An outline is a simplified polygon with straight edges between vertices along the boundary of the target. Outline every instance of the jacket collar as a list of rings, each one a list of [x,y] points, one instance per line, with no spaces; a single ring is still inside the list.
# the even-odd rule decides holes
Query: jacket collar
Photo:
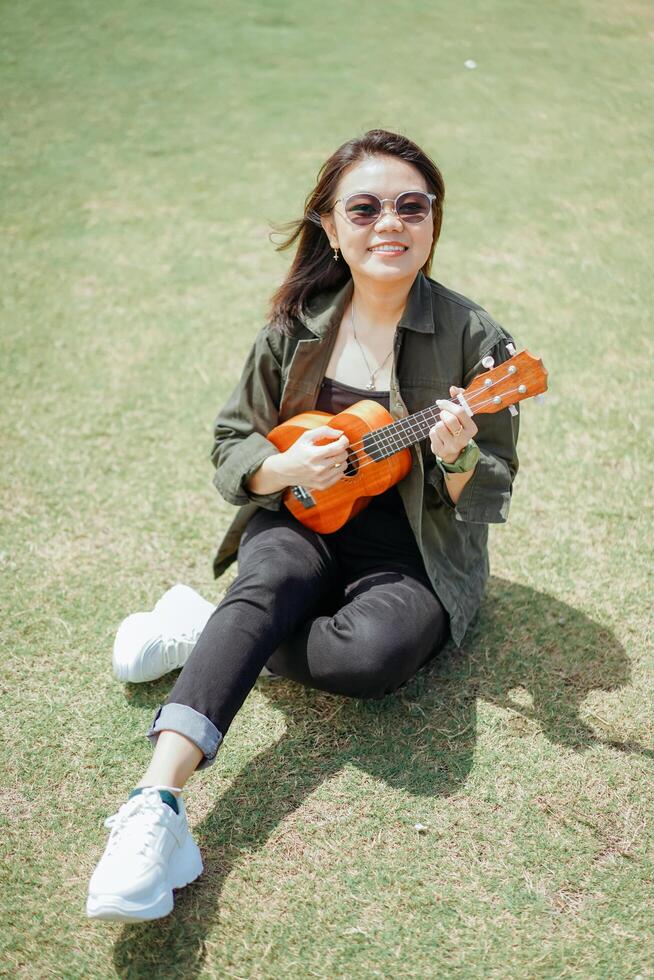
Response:
[[[320,295],[311,302],[310,310],[304,313],[300,319],[316,337],[324,337],[337,327],[341,320],[344,311],[353,293],[353,282],[351,278],[338,290]],[[427,277],[419,270],[409,292],[405,309],[398,323],[398,329],[408,329],[422,333],[435,333],[435,324],[431,288]]]

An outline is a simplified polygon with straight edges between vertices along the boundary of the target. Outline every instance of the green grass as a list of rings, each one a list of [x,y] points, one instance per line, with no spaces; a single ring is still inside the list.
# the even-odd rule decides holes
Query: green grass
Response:
[[[642,978],[654,976],[652,828],[651,451],[651,112],[654,15],[646,3],[408,2],[315,5],[288,1],[90,4],[26,2],[0,5],[2,332],[2,733],[2,973],[14,977],[431,977]],[[149,927],[91,924],[83,916],[87,881],[106,839],[102,823],[141,774],[151,751],[143,735],[171,680],[125,689],[110,677],[110,651],[117,623],[179,579],[217,601],[226,584],[210,577],[214,547],[232,512],[211,487],[211,426],[289,261],[268,242],[269,224],[298,216],[320,165],[340,142],[375,125],[406,132],[434,156],[446,177],[446,211],[432,275],[485,307],[549,367],[548,406],[524,406],[521,461],[509,525],[491,530],[493,576],[487,600],[465,644],[396,696],[374,703],[343,700],[282,682],[254,688],[211,769],[189,783],[187,807],[207,864],[201,881],[179,894],[174,915]]]

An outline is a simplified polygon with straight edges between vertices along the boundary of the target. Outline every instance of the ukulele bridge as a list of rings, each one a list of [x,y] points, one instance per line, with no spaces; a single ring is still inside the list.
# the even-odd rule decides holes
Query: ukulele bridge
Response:
[[[293,495],[302,505],[306,510],[316,506],[316,503],[310,492],[303,487],[299,486],[294,486],[290,489]]]

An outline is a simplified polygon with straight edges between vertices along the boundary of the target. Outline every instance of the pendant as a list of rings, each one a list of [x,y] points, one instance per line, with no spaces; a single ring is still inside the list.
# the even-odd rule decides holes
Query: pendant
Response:
[[[372,381],[365,386],[366,390],[376,390],[375,385],[373,381]]]

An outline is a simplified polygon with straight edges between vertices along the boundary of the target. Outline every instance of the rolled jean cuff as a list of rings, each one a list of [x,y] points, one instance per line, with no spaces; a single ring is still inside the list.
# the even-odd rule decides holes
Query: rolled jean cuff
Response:
[[[206,716],[187,705],[178,703],[168,703],[158,708],[151,726],[145,735],[155,746],[159,733],[164,730],[171,730],[183,735],[195,744],[203,752],[204,757],[197,767],[198,770],[206,768],[213,764],[219,746],[223,739],[223,735]]]

